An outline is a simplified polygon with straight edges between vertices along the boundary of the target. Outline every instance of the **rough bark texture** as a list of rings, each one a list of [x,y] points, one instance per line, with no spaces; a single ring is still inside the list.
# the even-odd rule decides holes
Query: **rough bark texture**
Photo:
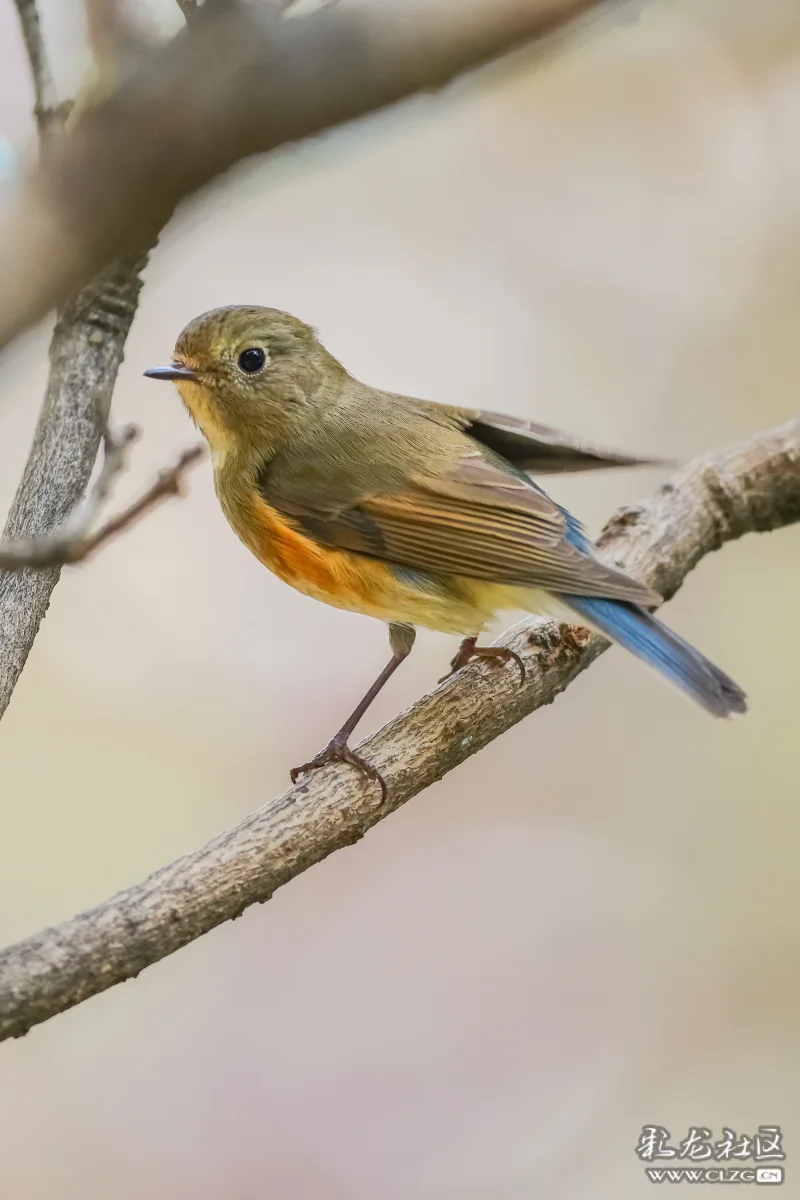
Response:
[[[359,750],[381,771],[388,785],[387,804],[379,805],[379,789],[349,767],[335,766],[316,773],[200,848],[88,911],[11,946],[0,954],[0,1037],[21,1036],[28,1028],[126,979],[254,904],[269,899],[276,889],[334,851],[357,841],[378,821],[536,709],[553,701],[608,645],[597,635],[580,644],[566,630],[528,620],[514,627],[501,641],[524,657],[528,680],[519,688],[517,667],[472,666],[459,673],[360,745]],[[614,516],[602,537],[607,558],[670,597],[702,556],[749,531],[777,529],[800,519],[800,419],[743,444],[705,456],[682,470],[649,500]]]
[[[585,12],[611,10],[617,0],[411,0],[393,5],[366,4],[354,11],[336,7],[307,17],[282,19],[263,5],[250,7],[230,0],[212,0],[203,5],[189,27],[167,45],[157,48],[105,98],[84,111],[69,136],[55,145],[9,207],[0,225],[0,343],[1,347],[121,254],[151,242],[178,202],[244,158],[320,132],[418,92],[441,87],[466,70],[532,40],[541,39]]]
[[[87,486],[108,414],[113,388],[136,307],[146,255],[127,256],[76,295],[64,309],[54,331],[50,347],[50,371],[44,403],[37,424],[33,445],[5,527],[4,540],[17,541],[41,537],[60,526],[79,502]],[[61,573],[58,566],[48,570],[0,571],[0,717],[5,712]]]

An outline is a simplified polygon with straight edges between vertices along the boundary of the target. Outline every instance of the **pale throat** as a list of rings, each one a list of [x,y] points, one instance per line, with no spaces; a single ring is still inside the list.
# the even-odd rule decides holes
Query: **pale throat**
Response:
[[[208,443],[215,467],[221,466],[233,446],[233,436],[220,419],[216,406],[209,400],[206,389],[197,383],[186,381],[179,381],[177,387],[181,398],[190,415]]]

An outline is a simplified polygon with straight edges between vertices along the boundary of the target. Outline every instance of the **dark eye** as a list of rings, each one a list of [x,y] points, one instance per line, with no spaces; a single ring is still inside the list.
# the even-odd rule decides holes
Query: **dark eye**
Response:
[[[239,366],[245,373],[255,373],[259,371],[264,367],[266,360],[266,355],[264,350],[259,347],[251,347],[241,352],[238,359]]]

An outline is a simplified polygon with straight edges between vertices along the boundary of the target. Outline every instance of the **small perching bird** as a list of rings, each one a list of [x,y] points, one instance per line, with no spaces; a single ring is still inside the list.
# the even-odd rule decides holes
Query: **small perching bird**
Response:
[[[521,662],[509,649],[477,646],[477,636],[499,611],[568,612],[633,652],[716,717],[746,711],[745,694],[729,677],[649,613],[662,602],[658,593],[602,563],[579,522],[553,500],[528,475],[652,462],[584,444],[544,427],[491,412],[447,406],[385,392],[360,383],[320,344],[312,328],[286,312],[254,306],[231,306],[206,312],[188,324],[178,338],[171,364],[144,372],[152,378],[175,381],[184,403],[211,448],[217,497],[232,528],[261,562],[294,588],[329,604],[388,621],[392,659],[334,738],[316,758],[292,771],[292,779],[329,761],[349,761],[385,787],[377,771],[349,748],[347,740],[367,708],[413,645],[416,625],[464,637],[452,670],[484,657]]]

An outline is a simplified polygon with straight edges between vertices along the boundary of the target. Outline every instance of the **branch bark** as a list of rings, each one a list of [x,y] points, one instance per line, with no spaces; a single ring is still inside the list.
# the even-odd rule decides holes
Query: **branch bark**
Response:
[[[565,628],[526,620],[509,631],[500,641],[524,658],[527,682],[519,688],[517,670],[478,664],[464,669],[365,741],[358,748],[382,773],[388,785],[387,803],[378,804],[378,788],[347,766],[332,766],[309,777],[200,848],[91,909],[0,952],[0,1038],[21,1036],[36,1024],[130,977],[258,902],[264,902],[281,886],[332,852],[357,841],[380,820],[533,711],[553,701],[609,645],[597,634],[579,642]],[[739,445],[704,456],[680,471],[649,500],[618,513],[607,526],[600,543],[608,559],[669,597],[703,556],[747,532],[772,530],[800,520],[800,418]]]
[[[86,288],[67,305],[53,333],[50,348],[50,375],[30,454],[3,532],[4,541],[17,542],[46,537],[65,522],[85,492],[108,417],[112,392],[141,289],[140,271],[146,259],[136,256],[125,259]],[[0,572],[0,717],[5,712],[50,602],[50,598],[60,576],[60,565],[44,570],[26,569]]]
[[[117,256],[151,243],[180,201],[247,156],[268,151],[381,108],[414,93],[441,87],[463,72],[527,42],[545,37],[586,12],[611,10],[620,0],[408,0],[388,8],[371,2],[354,11],[330,7],[309,16],[283,19],[270,7],[260,9],[232,0],[206,0],[182,34],[153,52],[104,99],[91,108],[30,177],[0,221],[0,278],[15,283],[0,290],[0,348],[64,299]]]

